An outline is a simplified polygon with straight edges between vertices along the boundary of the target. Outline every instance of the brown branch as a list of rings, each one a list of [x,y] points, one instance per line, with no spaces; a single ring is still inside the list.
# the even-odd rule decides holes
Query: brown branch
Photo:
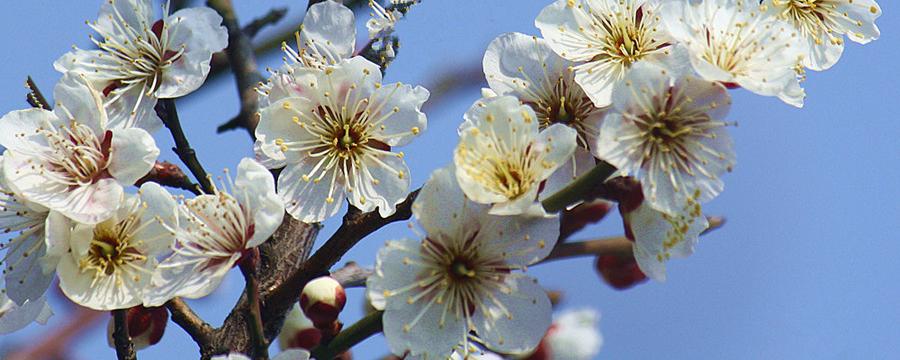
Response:
[[[161,99],[156,106],[157,115],[161,118],[165,127],[169,129],[174,140],[175,146],[172,150],[174,151],[199,183],[203,191],[209,194],[214,193],[212,184],[206,172],[196,156],[196,152],[190,145],[185,135],[181,126],[174,99]]]
[[[255,354],[254,359],[265,360],[269,359],[268,348],[268,342],[264,333],[264,328],[260,311],[261,307],[259,297],[259,284],[256,266],[259,262],[259,253],[257,248],[253,248],[249,253],[245,253],[245,257],[241,260],[240,268],[246,282],[245,291],[245,296],[248,302],[248,312],[250,319],[248,326],[250,333]]]
[[[117,356],[118,360],[135,360],[137,359],[131,337],[128,335],[127,316],[127,309],[120,309],[118,310],[113,310],[112,314],[114,318],[114,328],[112,336],[114,341]]]
[[[223,18],[223,22],[228,31],[229,41],[226,53],[236,79],[238,91],[241,101],[241,106],[239,114],[229,122],[219,127],[218,133],[239,127],[247,130],[250,136],[255,139],[254,131],[258,120],[258,95],[255,89],[256,85],[264,80],[258,71],[255,55],[250,39],[240,26],[230,0],[208,0],[207,5],[217,11]]]
[[[164,304],[170,312],[172,321],[181,327],[201,348],[208,347],[212,340],[213,328],[199,317],[181,298],[175,298]]]
[[[140,186],[144,183],[149,182],[153,182],[165,186],[185,190],[191,192],[196,195],[202,194],[199,185],[192,182],[182,170],[176,165],[166,161],[157,161],[148,174],[135,182],[135,186]]]
[[[342,287],[346,288],[355,287],[364,287],[366,283],[367,278],[374,272],[373,269],[360,267],[357,263],[351,261],[347,263],[341,268],[332,272],[330,276],[340,283]]]
[[[280,21],[287,14],[288,10],[287,8],[274,8],[262,17],[255,19],[248,24],[244,26],[242,30],[247,37],[252,38],[256,36],[260,30],[270,25],[273,25]]]

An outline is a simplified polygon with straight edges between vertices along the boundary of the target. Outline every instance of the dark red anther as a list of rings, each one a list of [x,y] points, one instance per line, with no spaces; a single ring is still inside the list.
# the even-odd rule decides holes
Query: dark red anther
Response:
[[[728,89],[737,89],[741,87],[738,83],[730,82],[722,82],[722,86],[723,85]]]
[[[323,336],[322,331],[316,328],[311,328],[305,329],[296,332],[291,339],[287,341],[287,348],[299,348],[309,350],[313,349],[321,343]]]
[[[115,90],[121,86],[121,83],[118,81],[111,81],[102,91],[102,95],[103,93],[104,97],[108,97],[109,96],[111,92]]]
[[[635,259],[631,256],[622,256],[609,254],[598,256],[595,262],[595,267],[603,280],[612,287],[618,290],[626,290],[636,285],[647,281],[647,277],[640,269]]]
[[[373,139],[368,139],[366,143],[368,146],[376,149],[386,151],[390,151],[391,147],[387,144],[383,142]]]
[[[152,26],[151,28],[152,32],[156,35],[157,39],[161,39],[162,37],[162,33],[164,26],[164,24],[163,20],[157,20]]]
[[[177,55],[178,55],[178,52],[170,50],[166,50],[163,57],[162,61],[167,61],[173,58]]]

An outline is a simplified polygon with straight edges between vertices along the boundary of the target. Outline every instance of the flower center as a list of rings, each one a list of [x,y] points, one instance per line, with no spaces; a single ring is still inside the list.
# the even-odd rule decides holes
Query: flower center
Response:
[[[575,85],[571,74],[567,74],[558,78],[556,82],[544,85],[548,89],[547,96],[543,97],[539,103],[525,102],[535,111],[539,121],[539,129],[543,130],[554,124],[562,124],[577,130],[577,144],[584,149],[589,149],[589,134],[596,133],[600,130],[587,123],[587,119],[596,109],[590,99],[579,86]]]
[[[91,128],[72,120],[69,125],[56,128],[39,128],[38,133],[44,136],[50,150],[44,154],[45,159],[45,169],[50,177],[61,183],[74,187],[90,185],[100,179],[111,177],[107,169],[109,161],[112,136],[112,131],[106,131],[102,140],[97,137]]]
[[[628,66],[640,60],[649,53],[664,45],[658,43],[652,36],[654,29],[643,20],[643,9],[639,8],[633,11],[629,5],[626,11],[614,14],[600,14],[592,11],[593,18],[592,26],[603,29],[604,37],[600,39],[602,44],[601,51],[592,61],[610,60]]]
[[[119,271],[130,272],[128,268],[132,263],[146,261],[147,257],[134,245],[140,241],[133,236],[142,228],[139,213],[144,210],[138,206],[138,213],[132,213],[123,220],[110,219],[97,225],[94,229],[93,235],[87,255],[80,260],[80,269],[85,270],[93,270],[95,279],[104,276],[110,276]]]
[[[104,58],[114,64],[92,64],[100,73],[104,74],[109,81],[103,91],[104,95],[118,95],[134,88],[140,88],[147,96],[152,94],[160,87],[163,72],[181,58],[185,51],[184,44],[178,49],[172,49],[171,41],[174,37],[165,18],[159,20],[150,25],[143,22],[140,29],[133,28],[124,18],[115,5],[112,5],[115,14],[108,19],[112,26],[105,29],[98,27],[96,23],[89,24],[100,36],[102,41],[91,36],[92,42],[109,56]],[[162,10],[168,15],[168,5]],[[138,17],[144,14],[133,14]]]
[[[832,17],[832,11],[828,9],[822,0],[775,0],[774,5],[787,5],[781,13],[781,17],[791,22],[800,30],[803,35],[810,36],[814,38],[817,45],[822,45],[826,39],[835,44],[842,44],[843,38],[836,36],[831,36],[830,32],[835,21]]]

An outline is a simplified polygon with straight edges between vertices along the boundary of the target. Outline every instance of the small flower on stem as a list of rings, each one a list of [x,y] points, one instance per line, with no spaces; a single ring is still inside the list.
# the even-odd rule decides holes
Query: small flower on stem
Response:
[[[266,241],[282,222],[284,208],[276,194],[274,180],[270,172],[254,160],[246,158],[240,162],[235,180],[226,175],[225,188],[215,188],[213,194],[205,194],[184,201],[176,206],[171,195],[164,193],[158,194],[174,204],[167,212],[159,214],[159,220],[176,239],[172,248],[172,254],[162,261],[153,276],[152,289],[144,303],[145,306],[160,306],[173,297],[197,298],[205,296],[217,288],[227,273],[244,257],[251,256],[248,252]]]

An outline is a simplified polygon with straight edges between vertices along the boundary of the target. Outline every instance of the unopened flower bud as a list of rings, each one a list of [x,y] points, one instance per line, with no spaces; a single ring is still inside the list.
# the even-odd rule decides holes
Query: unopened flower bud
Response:
[[[279,345],[282,350],[293,348],[312,349],[320,344],[322,337],[322,332],[314,326],[313,322],[303,313],[298,304],[295,304],[291,311],[287,315],[281,331],[279,335]]]
[[[140,350],[156,344],[160,341],[162,337],[170,315],[165,307],[144,307],[139,305],[128,309],[126,313],[126,322],[128,333],[132,340],[135,350]],[[114,320],[110,318],[107,338],[109,346],[115,348],[114,340],[112,335],[114,331]]]
[[[595,266],[602,279],[610,286],[618,290],[624,290],[647,281],[647,277],[640,269],[636,261],[633,257],[629,256],[611,255],[598,256],[595,263]]]
[[[596,223],[602,220],[612,208],[613,203],[603,200],[595,201],[581,204],[571,209],[562,212],[560,227],[560,239],[566,239],[575,233],[581,230],[588,225]]]
[[[300,296],[300,304],[303,311],[308,318],[312,320],[316,327],[322,329],[326,329],[334,323],[346,302],[346,295],[342,286],[334,279],[328,276],[324,276],[313,280],[306,284]]]

